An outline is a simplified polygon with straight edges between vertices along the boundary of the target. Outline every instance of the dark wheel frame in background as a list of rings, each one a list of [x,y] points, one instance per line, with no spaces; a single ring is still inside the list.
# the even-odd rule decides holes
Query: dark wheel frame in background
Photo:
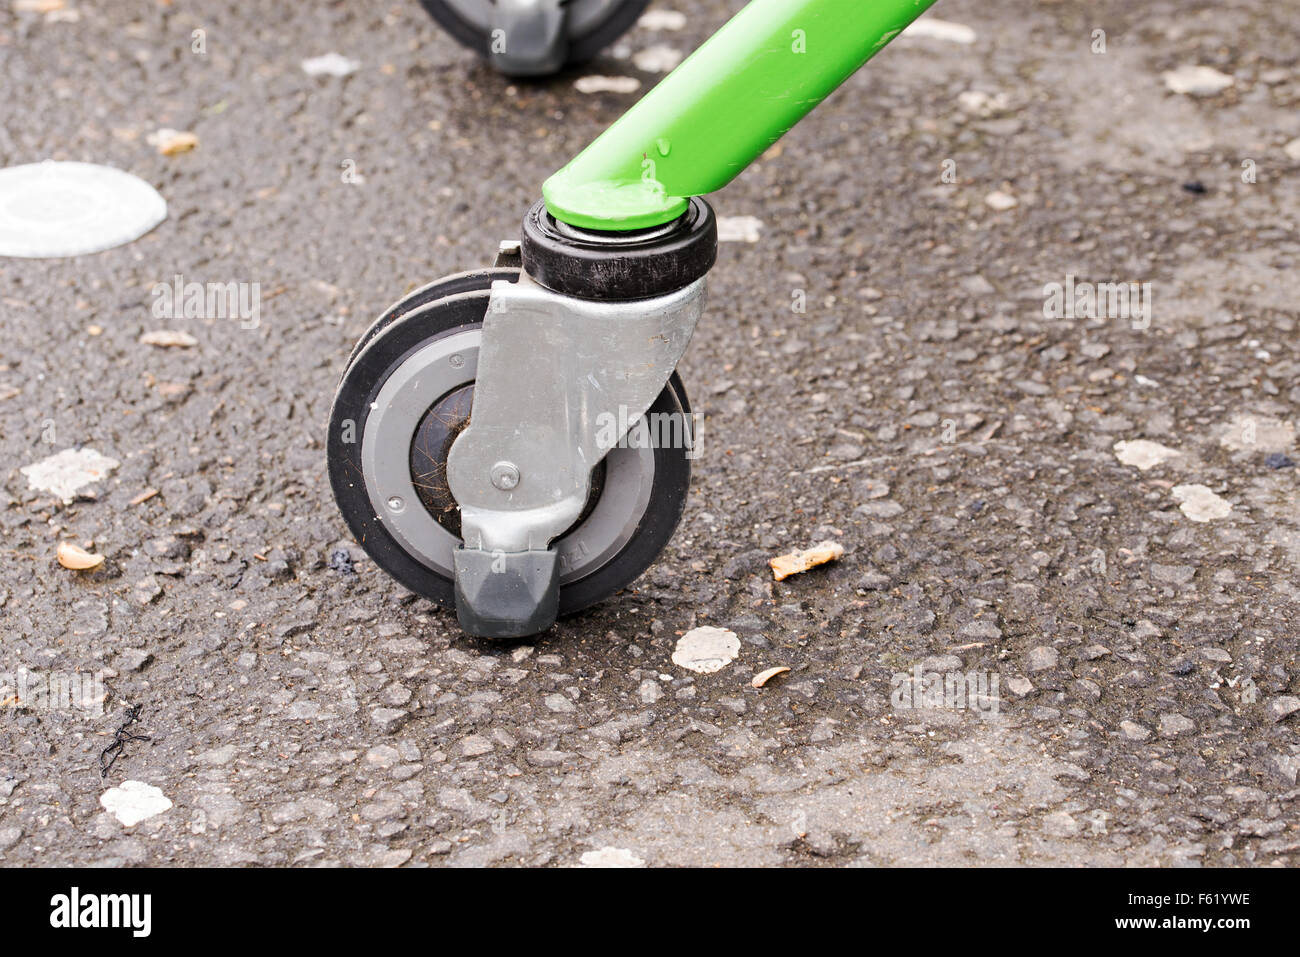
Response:
[[[586,33],[569,38],[568,64],[578,64],[593,58],[629,29],[649,5],[650,0],[622,0],[608,18]],[[419,0],[426,10],[453,38],[482,57],[488,57],[490,36],[465,19],[447,0]]]

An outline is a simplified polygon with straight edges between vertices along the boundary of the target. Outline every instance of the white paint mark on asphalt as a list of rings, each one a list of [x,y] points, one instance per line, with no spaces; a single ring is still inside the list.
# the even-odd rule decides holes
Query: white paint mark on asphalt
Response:
[[[637,24],[640,28],[648,30],[662,30],[679,31],[687,25],[687,17],[682,13],[671,10],[651,9],[640,17]]]
[[[934,39],[966,45],[974,44],[977,32],[965,25],[932,17],[921,17],[905,29],[902,35],[903,39]]]
[[[985,203],[992,209],[1000,212],[1009,210],[1018,206],[1019,202],[1016,198],[1010,194],[1000,190],[996,190],[988,194],[985,198]]]
[[[198,340],[190,334],[180,330],[170,329],[150,331],[142,334],[138,340],[141,344],[154,346],[162,348],[189,348],[197,345]]]
[[[710,626],[702,626],[690,630],[680,638],[672,655],[673,663],[688,670],[702,674],[709,674],[719,671],[737,658],[740,651],[740,643],[737,635],[729,630]]]
[[[1180,509],[1191,521],[1204,522],[1227,517],[1231,513],[1232,504],[1219,496],[1206,486],[1199,484],[1187,484],[1172,487],[1171,494],[1180,504]]]
[[[121,463],[90,448],[74,449],[70,448],[20,469],[32,489],[52,493],[61,499],[64,504],[70,504],[81,489],[105,478]]]
[[[325,75],[337,77],[347,76],[357,71],[361,65],[360,61],[346,57],[336,52],[331,52],[320,56],[311,58],[301,61],[301,69],[310,76],[318,76]]]
[[[167,217],[167,204],[160,194],[142,179],[118,169],[90,163],[46,161],[0,169],[0,256],[31,258],[64,258],[103,251],[134,241],[149,232]]]
[[[739,217],[719,217],[717,221],[719,242],[734,242],[757,243],[760,239],[763,223],[755,217],[749,216]]]
[[[1123,464],[1133,466],[1142,471],[1146,471],[1181,455],[1179,451],[1149,440],[1140,439],[1128,441],[1119,441],[1114,444],[1113,449],[1118,460]]]
[[[574,82],[575,89],[584,94],[609,93],[629,94],[637,91],[641,85],[641,81],[633,77],[614,77],[595,75],[588,75],[580,78]]]
[[[142,821],[163,813],[170,809],[173,805],[159,788],[139,781],[129,780],[103,793],[100,798],[101,805],[126,827],[132,827]]]
[[[1212,96],[1234,85],[1234,78],[1210,67],[1195,65],[1183,65],[1162,74],[1166,87],[1174,93],[1196,96]]]
[[[580,860],[583,867],[598,868],[637,868],[644,867],[646,862],[626,849],[607,846],[598,850],[583,853]]]
[[[636,68],[649,73],[668,73],[677,67],[684,58],[684,53],[680,50],[666,45],[658,44],[649,47],[635,54],[632,59]]]

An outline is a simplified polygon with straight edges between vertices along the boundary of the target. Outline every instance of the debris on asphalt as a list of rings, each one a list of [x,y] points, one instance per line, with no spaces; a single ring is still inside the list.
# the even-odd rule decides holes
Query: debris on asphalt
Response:
[[[709,674],[719,671],[737,658],[740,651],[740,642],[738,636],[730,630],[709,626],[701,626],[686,632],[678,641],[671,658],[674,664],[700,674]]]
[[[573,85],[578,92],[586,94],[606,93],[629,94],[634,93],[641,88],[641,81],[634,77],[614,77],[595,75],[589,75],[577,79]]]
[[[151,737],[138,734],[129,730],[130,726],[139,721],[143,708],[143,704],[130,707],[124,712],[123,721],[115,731],[112,742],[101,751],[100,757],[101,777],[105,778],[123,752],[127,743],[133,741],[152,741]]]
[[[832,541],[824,541],[814,545],[810,548],[778,556],[769,560],[774,579],[778,581],[821,565],[838,560],[844,553],[843,545]]]
[[[84,447],[79,449],[68,448],[19,470],[27,478],[30,488],[55,495],[66,505],[71,503],[83,489],[106,478],[121,463],[90,448]]]
[[[111,788],[100,796],[100,804],[125,827],[132,827],[143,821],[164,813],[174,805],[159,788],[137,780],[128,780],[118,786]]]
[[[995,211],[1001,212],[1010,210],[1018,206],[1019,202],[1017,198],[1007,192],[1000,190],[996,190],[986,195],[985,200],[985,204]]]
[[[354,562],[351,553],[347,548],[337,548],[331,551],[329,558],[329,566],[332,570],[347,576],[356,576]]]
[[[1219,496],[1206,486],[1199,484],[1175,485],[1171,490],[1171,494],[1180,504],[1181,511],[1192,521],[1205,522],[1226,517],[1231,513],[1232,504]]]
[[[654,31],[666,30],[673,31],[680,31],[687,25],[687,17],[678,11],[657,9],[649,9],[638,19],[637,26],[643,29]]]
[[[1296,466],[1296,462],[1286,455],[1280,452],[1274,452],[1267,456],[1264,463],[1269,469],[1278,470],[1293,468]]]
[[[991,95],[981,90],[967,90],[958,94],[957,101],[958,105],[965,113],[982,118],[991,118],[1007,111],[1010,107],[1010,102],[1005,93],[1000,92]]]
[[[159,490],[155,488],[150,487],[137,494],[128,501],[128,505],[133,506],[138,505],[153,498],[159,494]]]
[[[905,29],[898,39],[935,39],[965,45],[974,44],[977,33],[970,27],[957,23],[923,15]]]
[[[1284,144],[1283,151],[1288,158],[1296,161],[1300,161],[1300,136]]]
[[[1147,471],[1181,455],[1179,451],[1145,439],[1116,442],[1112,448],[1121,464],[1133,466],[1142,471]]]
[[[751,680],[751,685],[755,688],[762,688],[774,677],[780,674],[790,672],[791,668],[784,666],[776,666],[765,670],[755,675]]]
[[[74,570],[86,570],[96,568],[104,563],[104,556],[92,553],[81,547],[69,541],[60,541],[57,547],[57,560],[63,567]]]
[[[646,862],[626,849],[607,846],[595,851],[589,851],[582,854],[580,859],[582,867],[597,868],[640,868],[645,866]]]
[[[302,70],[309,76],[325,76],[342,77],[347,76],[357,71],[361,65],[360,61],[346,57],[336,52],[331,52],[323,55],[302,60],[300,65]]]
[[[152,230],[167,217],[167,203],[151,185],[131,174],[115,168],[90,163],[45,161],[0,169],[0,247],[0,256],[27,258],[64,258],[103,251],[134,241]]]
[[[1234,85],[1234,78],[1210,67],[1195,65],[1182,65],[1175,69],[1163,73],[1162,77],[1167,88],[1174,93],[1196,96],[1212,96]]]
[[[197,345],[198,340],[190,334],[180,330],[166,329],[147,332],[141,335],[138,341],[142,344],[165,348],[189,348]]]
[[[655,44],[633,55],[633,62],[637,69],[650,73],[668,73],[675,69],[684,59],[684,54],[681,50],[662,44]]]
[[[752,216],[740,216],[736,217],[721,217],[717,218],[718,242],[733,242],[756,243],[760,241],[763,225],[762,221]]]
[[[12,8],[15,13],[36,13],[45,14],[65,9],[66,0],[13,0]]]
[[[197,134],[189,131],[180,131],[169,128],[162,128],[146,136],[146,142],[155,147],[159,153],[165,156],[172,156],[191,151],[197,148],[199,141]]]

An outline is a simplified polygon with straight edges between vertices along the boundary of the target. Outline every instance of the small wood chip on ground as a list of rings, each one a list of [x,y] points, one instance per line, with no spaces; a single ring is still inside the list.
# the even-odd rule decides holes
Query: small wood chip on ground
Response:
[[[806,571],[814,567],[839,559],[844,553],[843,546],[836,542],[824,541],[807,549],[775,557],[769,561],[775,580],[780,581],[792,575]]]
[[[199,144],[198,136],[194,133],[189,131],[179,131],[168,128],[162,128],[146,137],[147,142],[155,146],[162,155],[171,156],[194,150]]]
[[[57,560],[63,567],[75,570],[86,570],[95,568],[103,564],[105,558],[101,555],[93,554],[69,541],[60,541],[57,547]]]
[[[751,680],[751,685],[755,688],[761,688],[774,677],[779,674],[789,672],[791,669],[785,666],[777,666],[765,670],[755,675]]]
[[[141,335],[138,341],[142,344],[166,348],[189,348],[195,346],[198,340],[190,334],[181,330],[166,329],[147,332]]]
[[[159,494],[158,488],[147,488],[129,500],[129,505],[133,506],[141,504]]]

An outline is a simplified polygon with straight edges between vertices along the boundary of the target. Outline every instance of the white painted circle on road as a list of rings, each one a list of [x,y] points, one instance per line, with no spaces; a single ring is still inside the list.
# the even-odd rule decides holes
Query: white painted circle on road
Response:
[[[131,174],[115,168],[88,163],[47,161],[0,169],[0,256],[31,258],[63,258],[103,251],[138,239],[162,222],[168,212],[165,200],[151,185]]]

